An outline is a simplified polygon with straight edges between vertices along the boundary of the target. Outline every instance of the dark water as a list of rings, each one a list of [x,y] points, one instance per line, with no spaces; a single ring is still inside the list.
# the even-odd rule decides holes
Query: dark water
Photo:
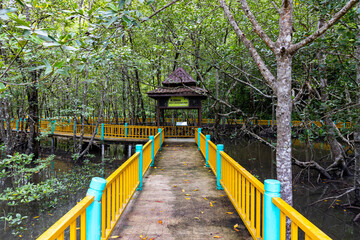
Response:
[[[303,170],[295,166],[293,168],[294,187],[293,188],[294,208],[302,214],[333,239],[360,239],[360,224],[352,221],[357,214],[346,209],[340,206],[351,201],[346,197],[340,198],[340,201],[328,200],[312,205],[311,204],[319,200],[345,192],[346,188],[350,187],[351,179],[347,179],[349,184],[338,181],[317,181],[318,174],[314,171]],[[236,142],[229,142],[224,144],[225,150],[228,154],[254,175],[259,177],[262,182],[266,179],[272,178],[276,178],[275,156],[272,150],[267,146],[256,141],[249,142],[240,140]],[[316,159],[323,167],[329,162],[329,151],[323,149],[307,147],[296,142],[293,148],[293,156],[300,160]]]
[[[53,152],[56,156],[53,162],[53,169],[50,167],[40,174],[40,181],[55,176],[61,178],[63,174],[67,174],[77,170],[79,173],[79,188],[65,196],[60,197],[55,208],[49,208],[44,211],[44,208],[35,203],[30,206],[23,205],[16,207],[15,212],[19,213],[23,216],[29,216],[24,220],[22,225],[28,229],[17,234],[13,234],[14,229],[6,228],[4,221],[0,220],[0,240],[25,239],[35,239],[51,226],[79,202],[85,195],[92,177],[107,177],[124,162],[124,146],[116,144],[105,145],[105,153],[104,164],[102,164],[101,149],[98,145],[91,149],[89,158],[93,164],[97,164],[92,171],[91,176],[80,176],[84,166],[74,165],[71,160],[72,142],[60,139],[56,144],[56,148],[52,151],[50,147],[52,141],[42,141],[42,157],[46,157]],[[0,191],[12,185],[10,179],[0,179]],[[0,201],[0,215],[4,216],[10,209],[5,203]]]

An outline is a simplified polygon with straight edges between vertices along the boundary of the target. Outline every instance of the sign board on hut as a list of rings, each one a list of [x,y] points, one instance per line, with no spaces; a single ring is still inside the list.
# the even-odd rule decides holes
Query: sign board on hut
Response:
[[[184,97],[177,96],[175,97],[171,97],[168,102],[168,107],[189,107],[189,101],[188,99]]]

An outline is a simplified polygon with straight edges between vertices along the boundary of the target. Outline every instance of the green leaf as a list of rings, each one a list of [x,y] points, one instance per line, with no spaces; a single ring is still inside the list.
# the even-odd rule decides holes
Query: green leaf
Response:
[[[46,60],[44,60],[44,62],[46,66],[45,75],[46,75],[50,74],[53,70],[53,69],[50,63]]]
[[[125,0],[119,0],[119,9],[123,9],[125,4]]]
[[[73,51],[77,51],[78,49],[74,47],[70,46],[64,46],[65,51],[66,50]]]
[[[109,28],[110,25],[119,19],[118,17],[114,17],[106,24],[106,28]]]
[[[45,47],[52,47],[61,46],[61,44],[53,42],[44,42],[43,45]]]
[[[68,77],[69,75],[70,74],[66,71],[62,69],[58,69],[54,72],[64,76]]]
[[[29,70],[27,71],[31,72],[37,70],[43,69],[46,68],[46,65],[40,65],[40,66],[29,68]]]
[[[16,2],[20,4],[20,5],[24,7],[25,6],[23,2],[20,0],[15,0]]]

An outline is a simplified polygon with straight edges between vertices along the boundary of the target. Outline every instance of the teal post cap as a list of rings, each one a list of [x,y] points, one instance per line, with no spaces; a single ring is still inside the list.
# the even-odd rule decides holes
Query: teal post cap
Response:
[[[201,128],[198,128],[198,132],[202,133],[201,132]]]
[[[218,152],[219,151],[223,151],[224,149],[224,145],[222,144],[218,144],[217,147]]]
[[[210,140],[210,135],[206,135],[206,140]]]
[[[281,186],[280,181],[273,179],[266,179],[264,182],[264,187],[266,192],[279,193],[281,189]]]
[[[149,140],[155,141],[154,140],[154,136],[149,136]]]
[[[104,179],[99,177],[96,177],[92,178],[89,188],[87,192],[87,195],[94,196],[95,198],[95,200],[100,201],[102,196],[103,190],[104,190],[107,183],[108,182]]]
[[[161,132],[161,128],[158,128],[158,132]]]
[[[125,127],[127,127],[127,125],[129,124],[125,123]]]
[[[141,144],[137,144],[136,147],[136,152],[141,151],[142,151],[143,145]]]

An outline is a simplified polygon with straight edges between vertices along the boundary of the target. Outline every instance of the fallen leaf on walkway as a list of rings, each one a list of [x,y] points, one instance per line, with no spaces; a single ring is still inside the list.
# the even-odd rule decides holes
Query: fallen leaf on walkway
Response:
[[[161,171],[164,171],[164,169],[161,169]]]
[[[216,235],[212,238],[221,238],[221,236]]]
[[[204,214],[203,210],[202,212],[201,210],[201,214]]]
[[[33,219],[36,219],[40,217],[41,216],[37,216],[33,217]]]
[[[230,214],[229,215],[233,214],[233,212],[226,212],[226,214]]]
[[[213,205],[210,201],[210,207],[213,207]]]
[[[202,199],[207,200],[209,200],[205,197]]]
[[[159,224],[163,224],[162,220],[159,220],[158,222]]]
[[[190,198],[185,198],[186,200],[190,200]]]
[[[211,201],[211,203],[216,203],[216,201]]]
[[[237,230],[238,224],[235,224],[233,228],[235,231],[239,232],[238,228]]]
[[[145,237],[142,235],[140,235],[140,239],[145,240],[149,237],[145,236]]]
[[[185,196],[192,196],[189,194],[185,194]]]
[[[53,214],[49,213],[48,214],[48,215],[53,216]]]
[[[119,238],[121,237],[119,236],[111,236],[110,238],[112,239]]]
[[[176,185],[172,186],[175,188],[178,186]]]
[[[187,175],[187,173],[184,173],[184,175]]]
[[[199,220],[201,219],[198,217],[194,217],[194,219]]]
[[[182,192],[185,192],[184,188],[183,190],[182,188]]]
[[[188,164],[184,163],[185,166]]]
[[[210,173],[212,170],[209,170]]]
[[[158,167],[153,167],[156,169]]]
[[[196,191],[200,191],[197,189],[192,190],[195,192]]]
[[[148,240],[155,240],[155,238],[151,238]]]

